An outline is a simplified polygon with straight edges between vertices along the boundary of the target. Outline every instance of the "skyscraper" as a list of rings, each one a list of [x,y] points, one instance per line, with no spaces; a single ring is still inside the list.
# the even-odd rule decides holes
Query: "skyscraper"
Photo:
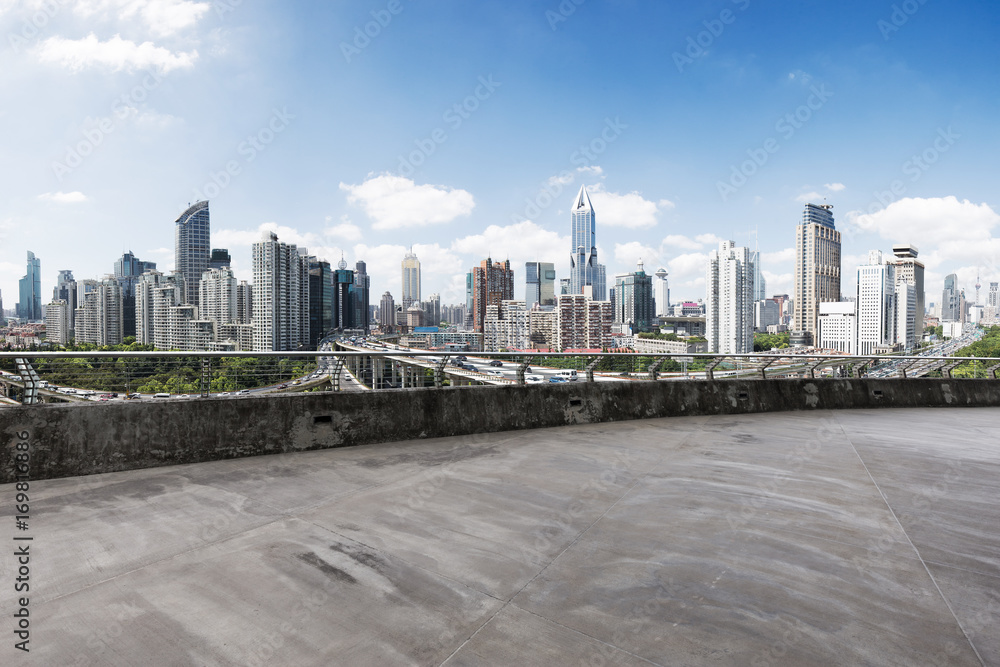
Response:
[[[754,269],[751,250],[744,247],[737,248],[732,241],[722,241],[717,251],[711,251],[706,278],[707,287],[706,306],[706,333],[709,351],[727,354],[740,354],[753,352],[754,304]]]
[[[100,346],[121,344],[123,339],[122,303],[121,288],[115,276],[108,276],[97,284],[95,288],[87,292],[84,299],[77,309],[76,318],[77,328],[74,339],[78,343],[90,343]]]
[[[411,248],[402,261],[402,305],[405,312],[412,304],[421,302],[421,270],[420,263],[417,257],[413,252]]]
[[[513,289],[514,279],[509,260],[502,262],[494,262],[488,258],[481,262],[481,266],[473,268],[473,330],[478,333],[482,333],[486,314],[486,306],[491,305],[498,305],[505,300],[513,300]]]
[[[254,350],[259,351],[275,351],[294,350],[307,347],[309,343],[309,262],[294,244],[281,243],[275,233],[265,232],[260,242],[253,244],[253,328]]]
[[[656,279],[654,282],[654,298],[657,317],[666,317],[670,316],[670,295],[668,277],[668,271],[664,268],[659,268],[655,274]]]
[[[639,259],[636,272],[617,276],[613,302],[615,323],[629,329],[631,334],[651,330],[654,311],[653,280],[644,270],[643,261]]]
[[[874,250],[869,253],[868,264],[858,267],[857,284],[857,333],[858,337],[857,354],[864,355],[876,353],[878,348],[886,348],[895,345],[896,307],[896,283],[893,265],[884,263],[881,251]]]
[[[841,301],[841,234],[836,230],[831,205],[806,204],[802,220],[796,229],[796,242],[794,276],[794,311],[793,330],[811,333],[815,341],[820,302]]]
[[[533,262],[527,262],[525,266],[526,286],[526,293],[525,304],[528,311],[536,304],[545,307],[555,307],[555,286],[556,272],[553,263]]]
[[[142,261],[137,258],[129,251],[115,262],[114,275],[121,288],[123,315],[123,336],[136,336],[136,321],[135,288],[142,274],[149,270],[156,270],[156,263]]]
[[[16,316],[23,321],[42,321],[40,278],[40,260],[35,257],[34,253],[29,251],[27,257],[26,275],[19,282],[19,301],[16,308]]]
[[[253,303],[252,298],[252,286],[245,281],[240,281],[236,289],[236,323],[241,324],[248,325],[252,324]]]
[[[924,265],[916,259],[918,255],[918,249],[912,245],[893,245],[893,252],[896,259],[890,262],[894,267],[897,284],[906,283],[913,287],[915,301],[912,330],[906,335],[915,341],[920,339],[923,329],[923,319],[925,315],[925,306]]]
[[[606,277],[605,267],[597,262],[596,237],[596,215],[585,186],[582,185],[571,211],[571,269],[569,287],[569,294],[583,294],[586,286],[592,286],[592,299],[602,301],[607,298]]]
[[[367,333],[370,329],[370,292],[371,278],[367,273],[366,261],[360,260],[356,262],[354,274],[355,287],[354,296],[354,306],[355,312],[354,316],[355,328],[361,329]]]
[[[237,293],[237,281],[231,268],[226,267],[219,269],[210,269],[205,272],[199,284],[199,319],[215,321],[216,326],[235,323],[237,318]]]
[[[395,302],[390,292],[386,291],[382,296],[379,308],[379,325],[383,333],[388,333],[393,331],[396,325],[395,318]]]
[[[45,319],[46,329],[46,341],[53,344],[64,345],[68,344],[70,337],[70,319],[68,303],[64,300],[60,299],[53,299],[48,305],[46,309]]]
[[[210,242],[210,225],[209,202],[203,201],[190,206],[175,222],[175,269],[184,278],[183,297],[186,304],[198,305],[198,282],[208,268],[211,255]]]
[[[962,296],[958,287],[956,274],[949,274],[944,281],[944,288],[942,296],[940,321],[947,322],[960,321]]]
[[[212,249],[211,251],[208,268],[214,269],[231,268],[231,257],[227,249]]]
[[[340,330],[356,328],[354,303],[355,279],[354,272],[347,268],[347,262],[342,258],[338,265],[338,269],[333,272],[332,281],[332,329]]]
[[[56,285],[53,292],[53,301],[61,300],[66,302],[69,321],[67,325],[69,338],[73,337],[73,331],[75,327],[75,311],[78,306],[77,297],[77,284],[71,270],[61,270],[58,274]]]

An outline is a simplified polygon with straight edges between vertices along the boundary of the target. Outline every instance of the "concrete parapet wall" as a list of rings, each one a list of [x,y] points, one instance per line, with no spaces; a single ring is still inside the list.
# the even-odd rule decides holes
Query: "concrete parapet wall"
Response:
[[[15,481],[15,443],[26,440],[31,443],[29,479],[54,478],[241,457],[422,438],[660,417],[824,409],[928,407],[1000,406],[1000,382],[993,380],[901,379],[846,379],[794,380],[748,380],[593,383],[580,382],[557,385],[482,387],[355,393],[314,393],[233,399],[200,399],[0,408],[1,484]]]

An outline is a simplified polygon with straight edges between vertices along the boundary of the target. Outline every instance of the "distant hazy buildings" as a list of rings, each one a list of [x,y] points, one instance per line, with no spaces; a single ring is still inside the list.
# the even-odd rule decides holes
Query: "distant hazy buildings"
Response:
[[[706,328],[709,351],[727,354],[740,354],[753,352],[754,305],[754,269],[751,250],[744,247],[737,248],[732,241],[722,241],[717,251],[710,252],[706,277],[707,293],[705,304]]]
[[[282,351],[306,348],[309,344],[309,263],[295,245],[280,242],[275,234],[266,231],[261,240],[253,245],[253,331],[254,349],[258,351]]]
[[[606,268],[598,262],[596,244],[596,214],[585,187],[582,185],[571,211],[571,270],[568,290],[568,294],[584,294],[587,286],[591,287],[591,297],[598,301],[603,301],[607,298],[606,275]]]
[[[831,205],[806,204],[802,220],[796,229],[795,263],[794,270],[794,311],[793,330],[811,333],[815,338],[820,302],[841,301],[841,234],[835,228]]]
[[[183,303],[198,305],[198,283],[204,272],[208,269],[211,256],[210,239],[210,224],[209,201],[203,201],[190,206],[175,222],[175,270],[183,279]]]
[[[553,263],[537,262],[525,262],[525,284],[526,288],[525,305],[528,309],[533,308],[536,304],[543,307],[551,307],[555,305],[555,288],[556,272]]]
[[[473,268],[473,330],[477,333],[483,333],[487,305],[498,305],[505,300],[513,300],[514,275],[508,259],[503,262],[493,262],[491,258],[481,261],[480,266]]]
[[[421,299],[421,267],[418,257],[413,253],[412,249],[405,255],[401,265],[402,273],[402,306],[405,311],[414,303],[419,303]]]
[[[961,320],[961,295],[957,283],[958,279],[956,274],[949,274],[944,281],[944,287],[942,295],[940,318],[941,322],[952,322]]]
[[[32,252],[28,251],[27,256],[26,274],[19,282],[19,300],[16,306],[16,316],[22,321],[42,321],[40,261]]]

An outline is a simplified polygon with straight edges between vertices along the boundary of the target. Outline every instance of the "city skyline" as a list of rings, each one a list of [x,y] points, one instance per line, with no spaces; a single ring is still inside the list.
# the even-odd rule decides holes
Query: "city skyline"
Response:
[[[326,260],[367,261],[373,293],[400,296],[398,261],[410,246],[423,262],[425,291],[441,293],[444,304],[463,301],[465,272],[483,257],[507,258],[518,268],[528,261],[554,262],[558,276],[569,277],[567,213],[580,186],[586,185],[602,223],[596,249],[610,276],[632,269],[638,259],[668,270],[677,299],[703,298],[706,256],[724,237],[749,248],[751,229],[759,228],[761,263],[769,294],[791,293],[793,244],[788,229],[805,200],[833,205],[845,236],[843,266],[855,267],[873,247],[919,246],[927,266],[928,304],[945,275],[955,273],[971,298],[977,274],[986,283],[997,278],[999,207],[989,173],[998,133],[991,118],[998,94],[985,85],[998,48],[987,32],[1000,10],[985,1],[952,6],[922,5],[897,26],[891,4],[851,2],[794,12],[747,1],[626,7],[591,1],[564,16],[558,3],[409,4],[360,39],[384,5],[252,7],[249,3],[165,1],[164,17],[126,9],[124,2],[88,3],[40,14],[44,3],[29,0],[0,7],[0,30],[10,37],[0,55],[5,114],[20,132],[7,140],[0,217],[0,286],[11,309],[28,249],[42,259],[42,293],[47,295],[61,269],[99,280],[126,249],[172,272],[173,251],[163,225],[201,197],[213,201],[212,247],[229,248],[237,278],[251,279],[251,246],[266,229]],[[832,38],[812,42],[798,36],[819,22]],[[445,34],[455,39],[439,49],[426,48]],[[854,278],[848,269],[842,290],[851,294]],[[525,296],[520,274],[514,297]],[[357,104],[330,104],[346,95]]]

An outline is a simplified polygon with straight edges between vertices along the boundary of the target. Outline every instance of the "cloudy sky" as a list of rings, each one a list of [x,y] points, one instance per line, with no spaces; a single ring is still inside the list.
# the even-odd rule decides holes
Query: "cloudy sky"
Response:
[[[674,298],[703,298],[706,253],[723,238],[747,245],[756,229],[769,293],[791,292],[793,231],[806,201],[831,203],[844,236],[845,294],[854,288],[854,267],[872,249],[913,242],[928,266],[928,302],[938,301],[943,275],[956,271],[970,295],[979,269],[984,283],[1000,279],[998,79],[1000,4],[985,0],[770,0],[342,0],[0,0],[0,284],[6,308],[13,309],[28,250],[40,257],[46,298],[60,269],[72,269],[78,279],[104,276],[125,249],[172,270],[173,222],[191,201],[210,198],[213,246],[229,248],[238,277],[250,279],[250,246],[266,229],[331,261],[365,259],[373,278],[373,301],[385,290],[400,298],[400,261],[410,245],[422,261],[424,296],[440,291],[446,304],[463,300],[465,271],[488,255],[513,262],[517,297],[523,297],[524,261],[550,261],[569,275],[569,207],[580,185],[587,185],[596,209],[598,252],[611,274],[631,270],[641,256],[647,268],[668,268]]]

